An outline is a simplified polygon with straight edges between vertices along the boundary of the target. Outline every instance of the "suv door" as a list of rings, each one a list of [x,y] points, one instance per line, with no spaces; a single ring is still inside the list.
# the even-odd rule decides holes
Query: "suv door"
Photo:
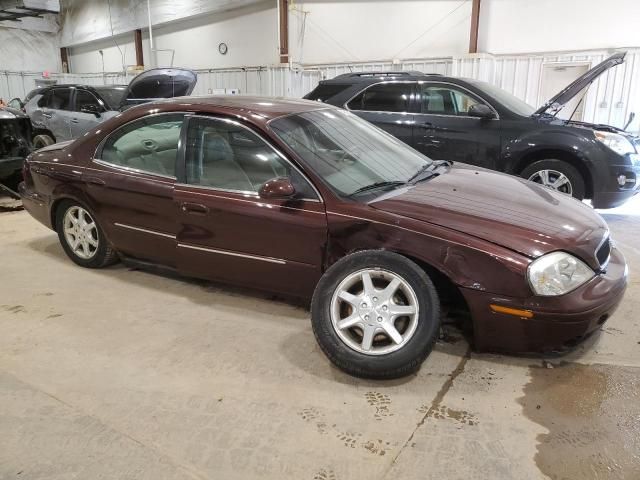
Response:
[[[104,120],[102,117],[106,110],[103,103],[91,92],[78,87],[75,91],[75,99],[74,103],[73,114],[70,120],[70,126],[72,138],[78,138]],[[92,109],[95,113],[82,110],[87,110]]]
[[[99,146],[92,162],[82,175],[86,192],[99,217],[105,234],[118,250],[129,256],[175,267],[176,253],[177,209],[173,200],[173,192],[176,181],[175,172],[182,126],[184,121],[184,113],[164,113],[147,116],[126,124],[113,132]]]
[[[72,89],[68,87],[53,88],[40,100],[44,102],[41,109],[41,117],[46,129],[52,133],[56,141],[59,142],[72,139],[70,127],[70,122],[72,114]],[[37,102],[40,108],[41,103]]]
[[[415,128],[412,146],[434,160],[446,160],[462,162],[492,169],[496,168],[496,162],[500,155],[501,137],[500,121],[497,115],[495,119],[485,119],[467,115],[469,108],[476,103],[485,104],[495,111],[492,106],[476,95],[462,87],[444,82],[420,82],[417,87],[416,100],[419,112],[415,116]]]
[[[347,109],[403,141],[411,145],[413,138],[413,123],[415,119],[413,114],[414,106],[413,98],[415,94],[415,82],[396,82],[392,81],[372,85],[366,88],[346,104]]]
[[[309,295],[320,277],[327,236],[327,225],[324,205],[315,189],[293,164],[263,138],[241,123],[227,119],[193,116],[188,121],[183,182],[175,187],[175,199],[179,207],[179,224],[177,237],[178,269],[183,274],[296,295]],[[276,177],[289,177],[298,194],[294,199],[266,199],[259,196],[258,191],[265,182]]]

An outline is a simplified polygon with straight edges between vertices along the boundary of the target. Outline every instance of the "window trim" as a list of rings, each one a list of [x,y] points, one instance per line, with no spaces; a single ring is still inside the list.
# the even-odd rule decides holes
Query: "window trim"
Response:
[[[105,113],[107,110],[106,105],[99,96],[90,90],[85,88],[77,87],[74,89],[73,104],[73,112],[78,113],[85,113],[78,109],[77,102],[78,95],[80,92],[84,92],[90,95],[95,99],[97,104],[102,108],[102,112],[99,113]]]
[[[485,99],[481,96],[465,87],[451,82],[435,81],[428,80],[426,81],[420,81],[419,84],[436,85],[446,85],[454,87],[464,91],[470,96],[479,100],[491,109],[495,113],[496,117],[492,119],[484,119],[487,120],[499,120],[500,118],[499,114],[495,108]],[[477,119],[479,118],[466,115],[458,115],[442,114],[423,112],[417,112],[416,114],[420,115],[424,115],[439,116],[451,118],[467,118],[479,120]]]
[[[358,96],[375,86],[387,84],[410,84],[413,91],[418,82],[414,80],[390,80],[373,83],[367,86],[363,89],[357,92],[343,103],[343,108],[351,112],[383,113],[390,114],[414,114],[417,112],[412,112],[411,108],[415,103],[414,99],[409,99],[409,111],[401,111],[403,112],[395,111],[373,110],[366,110],[352,109],[348,107],[348,104]]]
[[[274,153],[295,170],[301,176],[304,181],[308,183],[316,194],[318,198],[300,198],[295,200],[319,203],[324,203],[324,199],[314,184],[310,180],[306,174],[291,161],[263,135],[255,130],[237,121],[219,115],[193,114],[189,114],[187,120],[183,126],[184,130],[181,134],[181,147],[178,158],[181,165],[175,171],[180,174],[180,179],[177,185],[195,188],[202,188],[215,191],[253,196],[260,199],[259,193],[257,192],[246,190],[226,189],[217,187],[187,183],[186,174],[186,137],[190,123],[193,119],[218,120],[238,126],[254,134],[265,144],[272,149]]]
[[[180,111],[174,111],[172,112],[160,112],[148,115],[144,115],[131,120],[121,125],[104,137],[99,143],[91,159],[92,162],[102,166],[107,166],[114,169],[126,172],[157,176],[166,179],[177,180],[177,175],[172,176],[146,170],[137,169],[132,167],[117,165],[106,161],[101,158],[102,153],[105,143],[114,135],[121,130],[134,123],[156,117],[170,115],[183,115],[184,118],[179,137],[175,169],[176,175],[179,171],[178,166],[182,160],[181,155],[183,154],[182,141],[183,136],[182,133],[187,123],[186,120],[189,113]]]
[[[451,82],[428,80],[391,80],[373,83],[358,91],[343,103],[342,107],[348,111],[353,112],[360,112],[393,114],[416,115],[423,115],[440,116],[450,118],[462,118],[477,119],[476,117],[442,114],[429,113],[406,111],[408,112],[398,112],[349,109],[348,104],[359,95],[374,86],[382,84],[399,83],[406,83],[413,84],[414,88],[419,85],[426,84],[430,84],[449,85],[463,90],[474,96],[490,108],[496,114],[495,118],[488,120],[500,120],[500,115],[493,105],[480,95],[461,85]],[[412,100],[412,104],[415,104],[415,100]]]

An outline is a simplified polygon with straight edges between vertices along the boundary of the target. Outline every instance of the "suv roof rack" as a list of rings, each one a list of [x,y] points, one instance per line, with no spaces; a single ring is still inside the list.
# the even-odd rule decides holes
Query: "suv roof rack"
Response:
[[[333,78],[364,78],[369,77],[392,76],[413,76],[436,75],[441,75],[436,73],[425,73],[418,71],[366,71],[364,72],[354,72],[342,74]]]

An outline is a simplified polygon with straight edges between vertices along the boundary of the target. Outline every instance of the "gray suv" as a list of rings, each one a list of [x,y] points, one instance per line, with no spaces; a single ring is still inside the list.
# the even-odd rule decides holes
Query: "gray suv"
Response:
[[[55,85],[39,89],[25,104],[24,109],[31,120],[33,128],[33,147],[37,149],[59,142],[76,139],[100,123],[116,115],[130,106],[162,98],[191,95],[197,81],[197,74],[190,70],[170,68],[159,68],[143,72],[132,80],[129,85],[94,86],[82,85]]]

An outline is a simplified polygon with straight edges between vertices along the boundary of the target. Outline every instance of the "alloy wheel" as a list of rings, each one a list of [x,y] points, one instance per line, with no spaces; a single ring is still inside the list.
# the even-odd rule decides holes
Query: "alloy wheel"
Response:
[[[86,260],[91,259],[97,252],[99,243],[98,230],[95,222],[89,213],[84,208],[77,206],[73,206],[66,211],[63,222],[64,236],[66,241],[72,252],[80,258]]]
[[[418,300],[413,289],[405,279],[390,271],[379,269],[365,269],[350,274],[338,285],[332,297],[330,309],[331,321],[336,333],[345,344],[357,352],[369,355],[384,355],[398,350],[409,342],[416,330],[419,316]]]
[[[569,195],[573,195],[573,187],[568,177],[564,174],[556,170],[548,169],[544,169],[534,173],[527,179],[530,181],[541,184]]]

